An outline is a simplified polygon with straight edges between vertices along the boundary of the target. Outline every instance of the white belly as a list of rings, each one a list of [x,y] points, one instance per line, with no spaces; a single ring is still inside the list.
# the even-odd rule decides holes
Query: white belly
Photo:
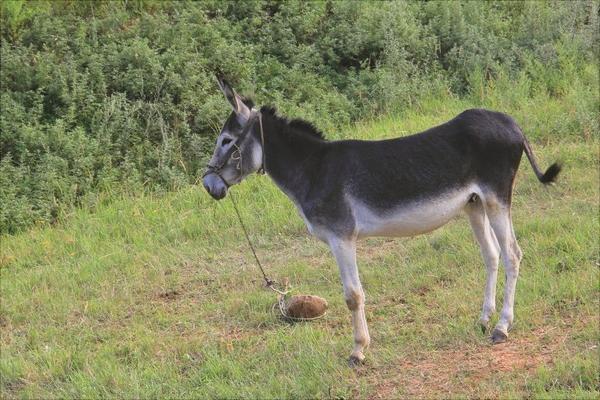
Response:
[[[473,184],[463,188],[449,191],[432,198],[419,200],[408,204],[400,205],[393,209],[381,211],[370,208],[359,200],[348,196],[355,220],[358,237],[373,236],[413,236],[431,231],[445,224],[465,207],[470,197],[474,193],[480,194],[479,188]]]

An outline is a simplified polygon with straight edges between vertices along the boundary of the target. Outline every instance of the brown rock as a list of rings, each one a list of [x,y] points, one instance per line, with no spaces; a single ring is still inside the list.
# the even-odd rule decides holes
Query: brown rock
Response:
[[[290,297],[286,304],[286,311],[289,316],[295,318],[315,318],[321,316],[326,312],[328,305],[326,300],[320,297],[311,295],[298,295]]]

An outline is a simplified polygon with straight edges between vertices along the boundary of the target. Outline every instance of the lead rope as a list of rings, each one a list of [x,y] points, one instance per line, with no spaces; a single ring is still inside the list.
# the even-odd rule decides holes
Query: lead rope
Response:
[[[251,241],[247,230],[244,224],[237,206],[237,204],[234,198],[233,193],[230,193],[229,196],[233,205],[235,211],[239,222],[248,244],[251,250],[255,260],[263,276],[266,286],[280,295],[284,296],[290,291],[287,288],[287,284],[284,291],[281,291],[274,287],[275,281],[267,277],[263,267],[257,255],[253,245]]]
[[[288,282],[286,282],[284,290],[282,291],[278,289],[274,286],[276,282],[273,280],[268,278],[260,261],[257,255],[246,228],[244,224],[236,202],[234,198],[233,193],[229,193],[230,198],[248,244],[251,250],[255,260],[260,269],[267,287],[277,293],[277,303],[273,304],[272,311],[277,307],[278,307],[281,314],[284,318],[290,321],[313,321],[324,317],[327,313],[322,314],[322,315],[310,318],[294,317],[290,316],[287,312],[286,297],[290,291]]]

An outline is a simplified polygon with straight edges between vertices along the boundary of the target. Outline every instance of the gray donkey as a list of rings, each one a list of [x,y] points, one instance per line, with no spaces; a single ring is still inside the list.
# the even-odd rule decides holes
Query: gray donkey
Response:
[[[354,364],[364,361],[364,352],[370,342],[364,307],[365,298],[356,264],[356,239],[369,236],[411,236],[428,232],[440,227],[462,211],[467,215],[484,259],[487,275],[480,324],[485,331],[496,308],[495,297],[499,257],[502,256],[506,277],[502,312],[491,336],[494,343],[506,341],[513,321],[513,308],[516,285],[522,253],[517,243],[511,219],[511,201],[516,173],[524,151],[540,182],[546,184],[554,181],[562,167],[556,162],[543,174],[538,167],[529,144],[516,122],[509,115],[480,109],[467,110],[448,122],[415,135],[395,139],[376,141],[343,140],[328,142],[312,124],[301,120],[289,120],[278,115],[273,108],[265,107],[255,110],[251,101],[240,97],[224,80],[218,78],[221,89],[233,109],[218,136],[214,152],[203,178],[204,187],[214,199],[223,199],[230,186],[240,183],[246,176],[263,169],[293,202],[303,218],[310,233],[329,245],[339,267],[346,303],[352,314],[354,344],[349,363]]]

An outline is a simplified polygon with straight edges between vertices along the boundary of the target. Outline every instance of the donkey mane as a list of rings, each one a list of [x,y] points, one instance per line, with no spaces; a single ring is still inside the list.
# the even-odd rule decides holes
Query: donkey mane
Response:
[[[284,133],[295,133],[304,135],[321,140],[326,140],[322,132],[312,124],[312,123],[302,119],[292,119],[290,120],[278,114],[275,107],[267,106],[263,106],[261,109],[261,114],[269,116],[281,124],[288,127],[290,129],[284,129]]]
[[[241,97],[242,101],[245,105],[251,109],[254,107],[254,102],[253,100],[249,98],[244,96],[245,97]]]

